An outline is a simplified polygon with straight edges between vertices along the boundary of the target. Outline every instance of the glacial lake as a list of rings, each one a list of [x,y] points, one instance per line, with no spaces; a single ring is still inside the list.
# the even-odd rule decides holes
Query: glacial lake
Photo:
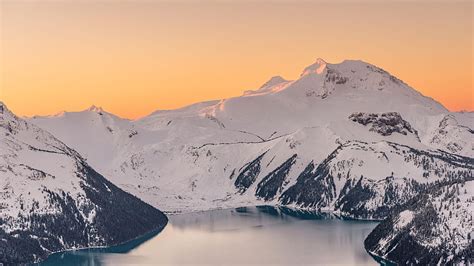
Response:
[[[377,224],[376,222],[345,220],[338,219],[329,214],[297,211],[286,208],[278,208],[265,206],[217,210],[186,214],[170,215],[170,221],[161,233],[148,235],[120,246],[98,249],[90,249],[53,254],[41,265],[198,265],[343,265],[379,265],[363,248],[363,240]]]

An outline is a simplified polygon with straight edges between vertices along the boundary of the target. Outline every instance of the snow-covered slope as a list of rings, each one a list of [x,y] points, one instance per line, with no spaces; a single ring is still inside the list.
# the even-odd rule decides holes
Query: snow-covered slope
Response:
[[[440,262],[458,261],[465,253],[472,254],[472,243],[457,238],[473,229],[470,185],[466,184],[466,198],[446,198],[449,202],[435,208],[437,218],[429,223],[429,229],[422,217],[434,217],[424,204],[430,202],[434,205],[447,190],[435,190],[441,185],[449,187],[472,179],[474,168],[474,116],[470,113],[451,113],[434,100],[424,96],[384,70],[362,61],[348,60],[338,64],[331,64],[320,59],[304,69],[295,81],[276,76],[255,90],[245,91],[242,96],[199,103],[175,110],[160,110],[136,121],[125,120],[96,107],[80,112],[59,114],[55,116],[31,118],[29,121],[49,131],[85,157],[90,165],[109,178],[114,184],[156,207],[169,212],[178,212],[264,204],[333,211],[336,215],[360,219],[387,219],[382,230],[376,230],[365,244],[373,253],[390,259],[397,258],[399,262]],[[403,256],[405,246],[418,252],[409,258]],[[455,218],[439,210],[454,207]],[[56,163],[51,169],[52,176],[61,163]],[[41,159],[36,158],[31,163],[33,168]],[[425,253],[436,259],[426,260]],[[462,230],[456,228],[460,223],[464,226]],[[44,157],[47,162],[56,159]],[[441,234],[436,236],[431,229]]]
[[[166,225],[167,219],[160,211],[118,188],[91,168],[78,153],[68,147],[49,133],[15,116],[0,101],[0,264],[21,264],[39,261],[51,253],[68,249],[119,244],[153,230],[158,230]]]
[[[128,149],[128,145],[131,145],[130,139],[136,132],[128,120],[122,119],[112,114],[106,112],[99,107],[93,106],[82,112],[65,112],[43,119],[35,117],[32,121],[40,124],[42,128],[47,129],[53,134],[79,152],[93,167],[110,164],[114,157],[110,154],[116,154],[124,149]]]
[[[369,252],[376,256],[401,265],[417,264],[422,265],[447,265],[458,264],[468,265],[474,263],[474,224],[473,220],[474,212],[474,182],[471,175],[468,179],[462,181],[456,180],[437,184],[409,202],[397,212],[391,215],[374,229],[365,241],[365,245]]]
[[[330,64],[320,59],[305,69],[297,80],[289,81],[277,76],[272,78],[257,90],[247,91],[242,96],[221,100],[198,103],[176,110],[161,110],[135,121],[124,120],[97,108],[75,113],[64,113],[57,116],[32,118],[30,121],[50,131],[86,157],[89,163],[120,187],[157,207],[170,212],[187,211],[267,203],[296,205],[300,207],[327,208],[355,217],[382,218],[389,212],[378,209],[392,199],[391,189],[398,188],[416,193],[415,185],[434,182],[446,178],[449,172],[460,169],[471,173],[471,168],[466,166],[474,156],[472,126],[472,116],[450,112],[433,99],[426,97],[380,68],[361,61],[347,60],[339,64]],[[305,187],[302,175],[310,179],[316,176],[324,176],[325,188],[311,181],[309,191],[299,191],[298,186]],[[412,194],[395,193],[392,203]],[[355,196],[365,191],[368,195],[363,203]],[[331,170],[328,174],[315,173],[325,165]],[[363,210],[355,211],[359,203],[364,205]],[[335,177],[340,176],[331,182],[329,176]],[[450,121],[441,123],[446,116]],[[324,197],[320,202],[314,197]]]
[[[435,129],[427,136],[430,146],[431,146],[454,153],[472,157],[474,149],[474,143],[473,139],[474,133],[474,114],[470,113],[460,113],[456,114],[450,114],[442,116],[436,129]],[[462,125],[457,121],[456,117],[461,120],[465,120],[471,126]]]
[[[262,88],[251,94],[223,100],[219,103],[202,111],[214,117],[229,129],[243,130],[257,134],[265,138],[277,131],[276,135],[288,134],[304,127],[334,123],[346,123],[348,116],[354,112],[376,113],[387,112],[397,112],[415,127],[421,127],[425,116],[448,112],[440,104],[429,98],[425,97],[385,71],[374,66],[361,61],[347,60],[339,64],[329,64],[318,58],[316,63],[306,68],[298,79],[293,81],[277,83],[271,82],[272,86]]]
[[[435,152],[419,150],[406,146],[390,142],[367,143],[350,141],[340,146],[327,157],[323,162],[316,166],[311,162],[299,176],[296,184],[284,192],[279,199],[282,204],[293,204],[298,207],[311,208],[320,208],[334,210],[344,216],[365,219],[383,219],[390,213],[392,209],[404,203],[422,191],[427,186],[434,183],[453,179],[457,180],[472,176],[474,169],[474,159],[460,156],[439,151]]]

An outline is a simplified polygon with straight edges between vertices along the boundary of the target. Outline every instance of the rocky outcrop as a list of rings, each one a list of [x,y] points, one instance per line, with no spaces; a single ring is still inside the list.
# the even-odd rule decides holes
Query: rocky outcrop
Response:
[[[370,126],[369,131],[375,132],[383,136],[388,136],[394,133],[398,133],[403,135],[414,134],[418,139],[418,134],[416,130],[406,121],[402,118],[400,114],[396,112],[391,112],[378,114],[374,113],[365,113],[357,112],[359,113],[354,113],[349,116],[349,119],[355,122],[365,126]]]
[[[262,159],[265,154],[264,152],[263,154],[258,157],[246,165],[242,168],[239,170],[241,171],[237,177],[234,183],[235,187],[239,190],[240,193],[244,193],[255,181],[258,175],[260,174],[261,168],[260,164]]]

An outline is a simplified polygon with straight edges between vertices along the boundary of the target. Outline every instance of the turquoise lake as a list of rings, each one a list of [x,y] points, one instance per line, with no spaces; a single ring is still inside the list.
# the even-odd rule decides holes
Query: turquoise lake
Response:
[[[120,246],[100,249],[90,249],[53,254],[41,265],[377,265],[376,261],[366,252],[363,246],[364,239],[377,224],[376,222],[345,220],[338,219],[331,215],[312,212],[297,211],[286,208],[261,206],[232,209],[217,210],[169,216],[170,222],[161,233],[148,235]]]

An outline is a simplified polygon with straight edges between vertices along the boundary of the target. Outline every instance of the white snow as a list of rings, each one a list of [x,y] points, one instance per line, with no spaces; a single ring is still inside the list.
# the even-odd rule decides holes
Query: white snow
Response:
[[[33,213],[37,215],[46,214],[56,214],[62,210],[52,202],[48,190],[60,195],[64,193],[77,201],[77,207],[81,210],[81,206],[92,206],[81,186],[83,177],[78,172],[78,164],[82,160],[78,154],[66,146],[49,133],[15,116],[2,104],[2,111],[0,113],[0,217],[3,221],[0,227],[7,232],[19,229],[24,229],[30,226],[29,222],[25,222],[23,217],[27,217]],[[83,214],[91,223],[95,214],[94,210],[90,215]]]
[[[474,233],[474,226],[473,222],[474,210],[474,181],[466,181],[468,182],[444,186],[441,190],[429,195],[428,202],[417,206],[415,210],[406,210],[401,212],[395,221],[394,228],[390,231],[385,232],[385,236],[378,244],[376,250],[376,254],[387,254],[394,245],[393,241],[400,238],[400,234],[408,232],[415,242],[420,245],[426,247],[430,250],[434,250],[441,249],[446,255],[445,263],[449,263],[452,258],[462,250],[466,251],[472,243],[472,237]],[[427,217],[423,210],[432,209],[436,213],[435,216]],[[411,223],[414,219],[418,219],[418,225]]]
[[[241,96],[221,100],[198,103],[175,110],[160,110],[135,121],[123,119],[96,107],[80,112],[66,112],[58,116],[32,117],[29,121],[49,131],[85,157],[89,164],[120,187],[162,210],[173,212],[262,204],[254,195],[258,182],[294,154],[298,155],[296,162],[291,170],[285,188],[294,184],[299,174],[312,161],[317,165],[340,145],[349,141],[366,141],[372,150],[368,152],[352,146],[338,156],[337,161],[354,166],[348,178],[368,177],[375,182],[393,174],[397,178],[415,178],[421,182],[428,182],[422,176],[424,171],[412,163],[406,163],[402,154],[398,154],[388,143],[393,142],[423,150],[441,149],[453,153],[449,147],[463,146],[458,154],[473,157],[474,151],[468,147],[474,140],[466,128],[450,122],[448,132],[436,143],[432,141],[439,131],[440,120],[451,113],[433,99],[424,96],[380,68],[361,61],[347,60],[338,64],[330,64],[319,58],[315,63],[304,69],[302,75],[295,80],[289,81],[277,76],[272,78],[259,89],[248,91]],[[354,112],[378,113],[397,112],[417,130],[420,138],[396,133],[389,136],[383,136],[357,123],[352,122],[347,118]],[[232,172],[239,173],[240,168],[268,150],[262,161],[262,170],[256,181],[244,195],[236,194],[234,183],[236,177],[230,178]],[[459,113],[452,118],[462,120],[464,126],[469,119]],[[431,172],[429,182],[433,182],[440,177]],[[341,190],[345,180],[337,180],[336,187]],[[384,199],[377,199],[377,204]]]
[[[404,210],[406,211],[402,211],[399,215],[399,217],[396,225],[398,229],[400,229],[406,226],[412,221],[414,217],[414,213],[413,212],[409,210]]]
[[[313,64],[305,68],[302,73],[301,76],[304,76],[312,73],[321,74],[325,69],[327,64],[323,59],[319,58],[318,58]]]

